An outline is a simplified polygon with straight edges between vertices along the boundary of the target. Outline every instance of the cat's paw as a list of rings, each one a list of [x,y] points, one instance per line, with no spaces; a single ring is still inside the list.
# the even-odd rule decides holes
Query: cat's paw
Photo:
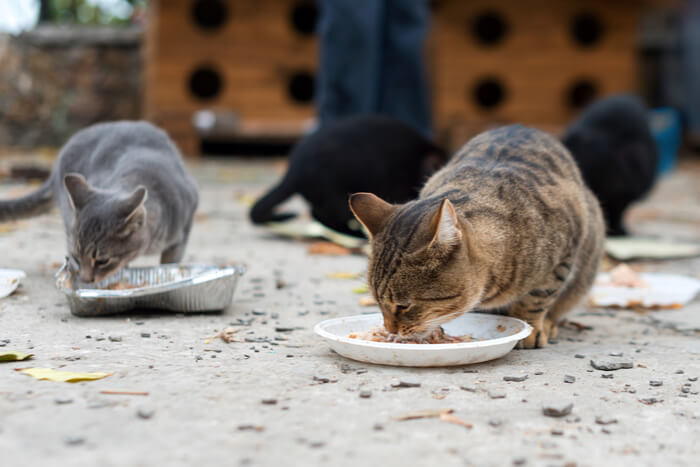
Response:
[[[557,338],[559,329],[558,330],[558,325],[548,318],[545,318],[544,325],[545,332],[548,337],[548,340],[552,340]]]
[[[533,329],[532,333],[526,338],[519,341],[516,347],[519,349],[529,349],[542,348],[547,346],[548,342],[548,337],[545,329]]]

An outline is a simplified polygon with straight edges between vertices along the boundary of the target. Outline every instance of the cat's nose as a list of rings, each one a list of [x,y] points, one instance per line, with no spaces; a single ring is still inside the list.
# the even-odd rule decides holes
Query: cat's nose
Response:
[[[385,317],[384,320],[384,326],[387,331],[392,334],[396,334],[398,330],[398,326],[396,320],[394,319]]]
[[[90,283],[94,281],[94,271],[88,271],[84,269],[80,271],[80,277],[83,282]]]

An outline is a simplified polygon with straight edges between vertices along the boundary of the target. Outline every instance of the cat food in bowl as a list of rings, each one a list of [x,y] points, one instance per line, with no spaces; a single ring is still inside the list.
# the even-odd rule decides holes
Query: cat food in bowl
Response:
[[[423,337],[404,337],[397,334],[393,334],[388,331],[382,326],[376,326],[362,333],[350,333],[348,337],[355,339],[377,342],[383,342],[409,344],[440,344],[469,342],[473,340],[471,334],[460,336],[453,336],[449,335],[440,327],[435,331],[428,335]]]
[[[171,264],[152,267],[124,268],[100,283],[90,284],[81,282],[77,274],[66,265],[58,271],[56,284],[58,289],[66,295],[72,313],[79,316],[95,316],[113,314],[138,309],[146,309],[187,313],[223,310],[231,304],[238,278],[246,271],[240,264],[221,267],[209,265],[186,265]]]
[[[482,362],[500,358],[512,350],[519,340],[526,338],[533,328],[523,321],[506,316],[477,313],[467,313],[443,325],[444,335],[429,335],[428,343],[410,343],[377,341],[372,339],[393,339],[382,327],[383,319],[380,313],[330,319],[317,324],[313,330],[327,341],[332,350],[345,357],[363,362],[397,366],[422,367],[433,367],[463,365]],[[434,340],[446,339],[447,343],[430,343]],[[464,339],[460,342],[454,342],[453,339]]]

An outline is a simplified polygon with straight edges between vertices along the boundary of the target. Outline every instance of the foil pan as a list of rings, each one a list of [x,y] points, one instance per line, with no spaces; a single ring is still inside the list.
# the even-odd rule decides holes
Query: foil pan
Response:
[[[81,282],[66,260],[63,266],[56,274],[56,287],[66,295],[72,314],[79,316],[96,316],[113,314],[138,309],[153,309],[166,311],[190,313],[223,310],[231,304],[238,278],[246,271],[242,265],[219,267],[208,265],[186,265],[172,264],[153,267],[142,267],[124,268],[98,284],[88,284]],[[117,284],[119,289],[109,289]]]

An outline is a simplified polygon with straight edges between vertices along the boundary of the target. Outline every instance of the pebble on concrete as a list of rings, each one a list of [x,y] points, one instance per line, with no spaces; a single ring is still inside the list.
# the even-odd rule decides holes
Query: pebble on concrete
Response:
[[[394,388],[416,388],[421,386],[421,383],[416,381],[410,380],[402,380],[393,383],[390,385]]]
[[[505,376],[504,375],[503,380],[509,382],[521,382],[525,381],[528,377],[528,375],[520,375],[514,376],[510,375],[512,376]]]
[[[566,401],[554,401],[552,402],[548,402],[543,405],[543,413],[545,416],[556,417],[562,417],[570,414],[573,408],[573,403]]]
[[[595,360],[591,359],[590,363],[595,369],[605,371],[613,371],[621,369],[630,369],[634,366],[632,361],[628,360],[621,360],[617,361],[613,360]]]
[[[602,415],[600,415],[595,417],[595,423],[597,424],[604,425],[608,425],[617,423],[619,421],[615,418]]]
[[[151,409],[145,408],[141,408],[137,410],[137,416],[142,419],[146,420],[152,418],[155,413],[155,411]]]

